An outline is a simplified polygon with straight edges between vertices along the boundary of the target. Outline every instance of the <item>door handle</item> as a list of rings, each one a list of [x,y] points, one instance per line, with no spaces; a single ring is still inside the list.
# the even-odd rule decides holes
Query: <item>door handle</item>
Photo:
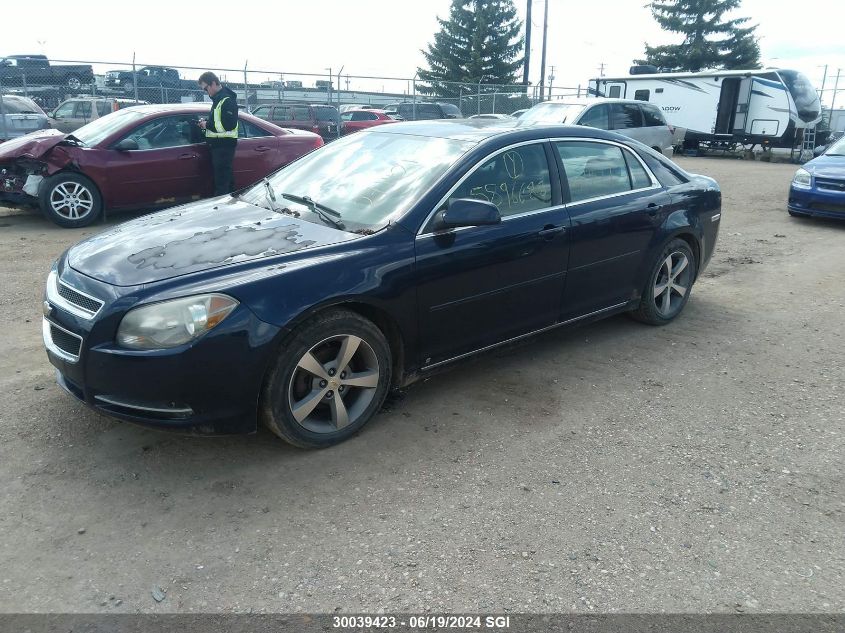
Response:
[[[260,152],[266,152],[271,150],[271,148],[269,147],[264,146],[260,146],[254,149],[256,150],[253,151]]]
[[[197,154],[187,153],[185,154],[181,154],[179,157],[180,160],[185,160],[197,158]]]
[[[652,202],[647,205],[647,213],[652,216],[656,215],[660,207],[655,203]]]
[[[557,234],[565,232],[566,228],[565,226],[557,226],[557,227],[549,225],[543,229],[538,232],[539,236],[547,240],[552,238]]]

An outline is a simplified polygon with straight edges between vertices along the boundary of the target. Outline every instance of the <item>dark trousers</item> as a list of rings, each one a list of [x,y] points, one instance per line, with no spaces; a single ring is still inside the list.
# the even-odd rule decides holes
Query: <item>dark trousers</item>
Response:
[[[233,163],[236,147],[235,143],[230,144],[210,145],[210,149],[214,183],[214,196],[223,195],[232,191],[234,187]]]

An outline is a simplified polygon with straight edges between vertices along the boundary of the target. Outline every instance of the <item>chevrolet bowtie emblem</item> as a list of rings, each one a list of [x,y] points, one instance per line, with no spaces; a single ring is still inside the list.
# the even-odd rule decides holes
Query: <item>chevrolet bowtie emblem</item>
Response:
[[[45,317],[49,317],[51,315],[52,309],[53,309],[51,305],[48,301],[44,301],[42,306],[43,314]]]

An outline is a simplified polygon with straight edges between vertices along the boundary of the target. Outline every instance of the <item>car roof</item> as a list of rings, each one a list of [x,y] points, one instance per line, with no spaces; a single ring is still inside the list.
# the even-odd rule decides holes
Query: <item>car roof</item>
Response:
[[[613,103],[638,104],[649,103],[640,100],[619,98],[597,97],[563,97],[563,98],[542,102],[542,104],[536,104],[547,106],[549,105],[562,107],[574,105],[581,105],[586,106],[601,103]]]
[[[553,137],[590,137],[609,140],[627,140],[618,134],[584,126],[526,124],[518,119],[436,119],[430,120],[400,123],[372,128],[365,133],[408,135],[450,139],[480,143],[493,139],[508,141],[532,140]]]

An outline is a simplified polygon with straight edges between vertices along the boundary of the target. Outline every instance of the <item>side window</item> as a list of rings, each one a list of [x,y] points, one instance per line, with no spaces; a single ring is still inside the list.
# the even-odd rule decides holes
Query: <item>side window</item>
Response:
[[[341,114],[341,119],[342,121],[346,121],[357,120],[353,118],[354,114],[354,113],[350,112],[346,112]]]
[[[68,118],[72,117],[74,112],[75,102],[68,102],[61,105],[54,113],[56,118]]]
[[[442,117],[442,112],[439,106],[435,104],[417,104],[417,119],[438,119]]]
[[[621,129],[642,127],[642,121],[640,109],[637,105],[624,103],[615,103],[610,105],[611,117],[611,129]]]
[[[634,99],[641,101],[649,101],[650,90],[644,89],[636,90],[634,94]]]
[[[666,125],[666,122],[661,111],[657,108],[653,106],[642,106],[641,108],[644,118],[644,122],[645,126],[661,126]]]
[[[293,119],[291,108],[288,106],[278,106],[273,109],[272,121],[289,121]]]
[[[260,106],[252,111],[253,115],[262,118],[268,118],[271,110],[270,106]]]
[[[311,120],[310,109],[306,106],[295,106],[292,108],[293,112],[293,119],[299,121],[307,121]]]
[[[621,86],[617,85],[615,85],[610,87],[608,96],[611,98],[619,98],[621,95]]]
[[[652,171],[663,186],[669,187],[687,182],[687,179],[677,172],[663,161],[655,156],[650,155],[649,153],[643,152],[642,156],[647,165]]]
[[[570,201],[573,202],[625,192],[631,189],[627,165],[620,147],[607,144],[582,141],[568,141],[555,144],[563,165],[566,179],[569,185]]]
[[[87,101],[80,101],[82,102],[77,102],[76,107],[74,114],[74,118],[91,119],[92,106],[91,102]]]
[[[248,121],[239,118],[239,137],[257,138],[262,137],[271,136],[271,134],[262,128]]]
[[[99,117],[105,116],[111,112],[111,104],[106,101],[97,101],[97,111]]]
[[[601,104],[589,108],[581,117],[578,121],[577,125],[587,126],[605,130],[609,129],[608,116],[608,112],[609,108],[607,104]]]
[[[633,155],[631,152],[623,150],[623,154],[628,167],[632,187],[634,190],[646,188],[650,187],[652,184],[651,179],[640,163]]]
[[[179,115],[162,117],[143,123],[130,132],[124,139],[132,139],[137,143],[140,150],[159,149],[183,146],[201,142],[201,135],[195,123],[196,117],[191,115]]]
[[[503,217],[545,208],[551,206],[552,194],[550,176],[546,156],[542,144],[535,143],[502,152],[484,163],[470,175],[452,195],[449,199],[464,198],[474,198],[488,201],[496,205]]]

